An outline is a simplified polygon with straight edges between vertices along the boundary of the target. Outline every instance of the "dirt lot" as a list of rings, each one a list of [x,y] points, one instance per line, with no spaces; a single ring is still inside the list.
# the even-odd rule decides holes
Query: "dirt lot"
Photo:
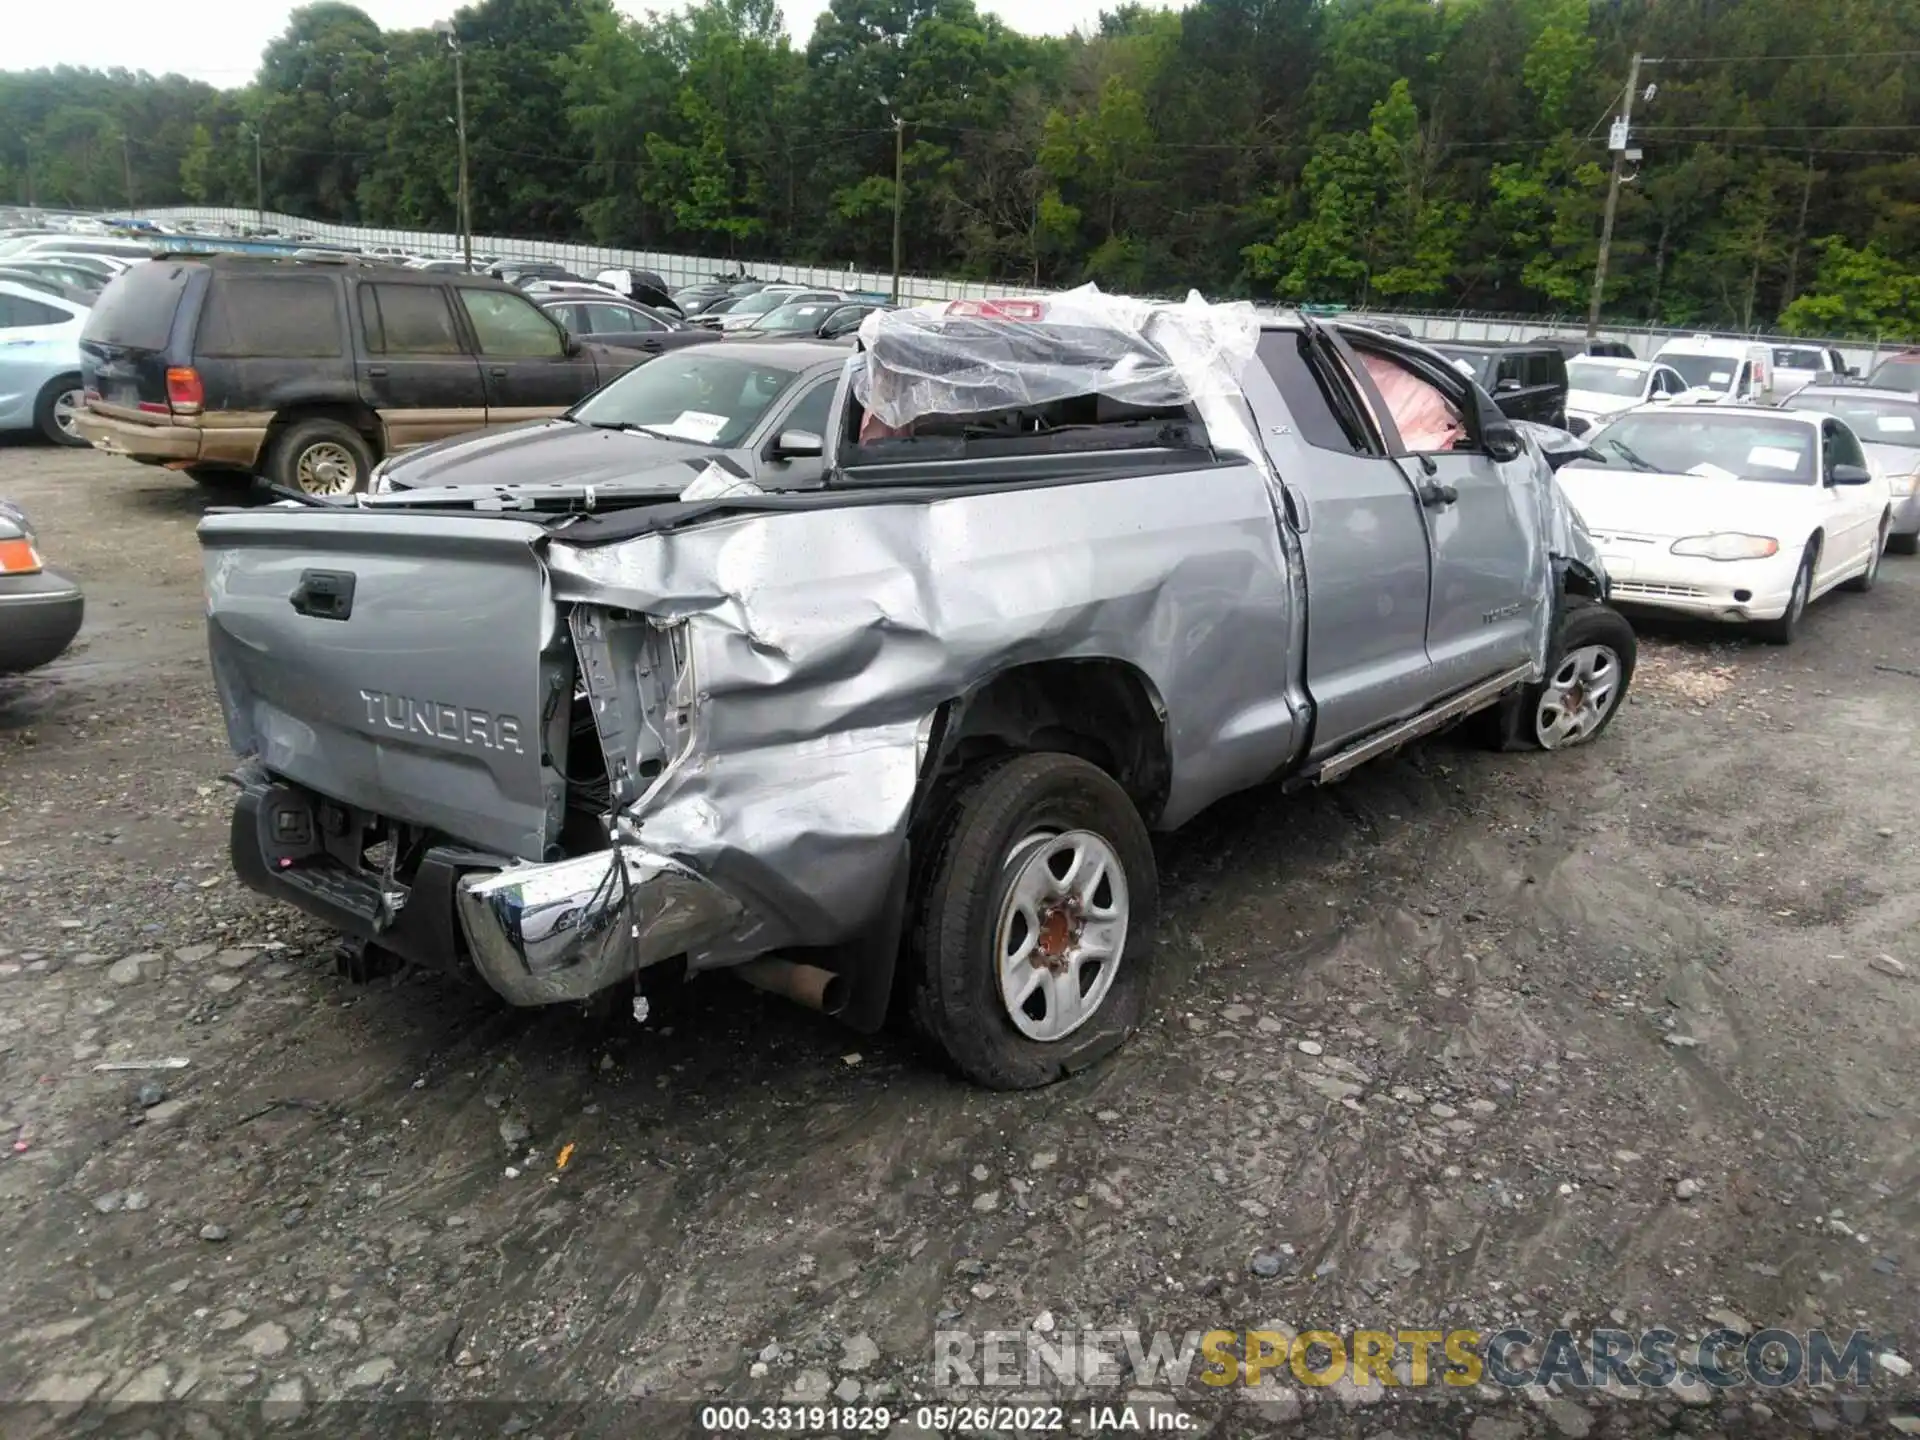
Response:
[[[331,1398],[596,1402],[536,1432],[695,1433],[702,1399],[864,1398],[905,1410],[930,1391],[934,1330],[1137,1325],[1143,1329],[1664,1325],[1696,1335],[1730,1311],[1750,1327],[1864,1329],[1916,1361],[1920,981],[1915,806],[1920,790],[1920,562],[1891,557],[1875,594],[1823,600],[1790,650],[1684,629],[1647,636],[1634,700],[1599,747],[1558,758],[1484,755],[1448,738],[1314,796],[1242,796],[1162,845],[1174,993],[1116,1062],[1041,1094],[991,1096],[947,1079],[901,1038],[865,1039],[719,978],[648,1024],[504,1010],[448,982],[410,974],[359,985],[337,974],[325,934],[235,886],[225,860],[228,756],[203,657],[193,483],[89,453],[0,445],[0,490],[38,519],[45,551],[88,586],[88,628],[69,659],[0,693],[0,1393],[44,1399],[154,1401],[187,1429],[252,1430],[235,1401],[327,1418]],[[1470,1434],[1801,1433],[1888,1415],[1838,1393],[1684,1388],[1646,1401],[1354,1388],[1228,1400],[1183,1390],[1203,1430]],[[185,1069],[101,1074],[99,1062],[176,1057]]]

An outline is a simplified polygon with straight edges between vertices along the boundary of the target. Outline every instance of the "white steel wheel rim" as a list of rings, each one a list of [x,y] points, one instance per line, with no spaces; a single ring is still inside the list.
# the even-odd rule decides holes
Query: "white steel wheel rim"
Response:
[[[53,401],[52,418],[59,431],[71,438],[80,438],[73,424],[84,404],[84,392],[77,388],[58,393]]]
[[[995,961],[997,986],[1009,1019],[1023,1036],[1043,1044],[1070,1036],[1096,1014],[1111,990],[1126,943],[1130,903],[1124,867],[1110,843],[1090,831],[1032,833],[1013,847],[1003,869],[1011,874],[995,929]]]
[[[305,493],[316,495],[344,494],[352,492],[357,481],[357,465],[350,450],[339,442],[321,441],[307,446],[300,454],[296,468],[296,479],[299,489]]]
[[[1575,744],[1593,734],[1610,712],[1618,696],[1621,666],[1617,653],[1610,647],[1596,644],[1579,647],[1565,654],[1547,684],[1536,709],[1536,736],[1543,749],[1553,750]]]
[[[1877,573],[1886,545],[1890,526],[1884,521],[1876,532],[1876,539],[1872,549],[1868,565],[1864,573],[1866,580],[1870,585],[1877,577]]]

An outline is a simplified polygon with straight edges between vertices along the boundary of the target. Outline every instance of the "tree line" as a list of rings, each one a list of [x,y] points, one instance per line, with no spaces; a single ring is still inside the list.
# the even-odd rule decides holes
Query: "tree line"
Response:
[[[1608,132],[1634,51],[1646,55],[1605,300],[1610,319],[1687,326],[1920,338],[1920,0],[1198,0],[1180,11],[1121,5],[1087,35],[1029,37],[961,0],[834,0],[807,38],[786,35],[775,0],[702,0],[676,13],[627,19],[606,0],[478,0],[451,17],[465,75],[475,231],[798,263],[889,264],[898,145],[905,269],[970,278],[1345,304],[1533,313],[1585,309],[1608,185]],[[351,4],[323,0],[296,11],[248,86],[228,91],[179,77],[72,69],[0,73],[0,198],[71,207],[256,202],[256,163],[267,209],[368,225],[454,229],[457,182],[454,63],[447,35],[382,28]]]

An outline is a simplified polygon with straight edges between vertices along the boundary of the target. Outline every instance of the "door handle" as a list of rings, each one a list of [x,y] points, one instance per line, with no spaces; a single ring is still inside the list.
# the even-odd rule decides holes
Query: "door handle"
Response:
[[[502,366],[490,367],[490,374],[497,377],[505,377],[508,373],[507,367]]]
[[[389,372],[386,366],[373,366],[368,368],[367,373],[370,377],[383,378],[388,376]]]
[[[348,620],[352,612],[356,578],[353,572],[308,569],[301,572],[300,581],[290,597],[290,603],[297,613],[318,619]]]
[[[1457,488],[1449,484],[1430,481],[1419,486],[1417,492],[1423,506],[1429,508],[1441,508],[1456,503],[1459,497]]]

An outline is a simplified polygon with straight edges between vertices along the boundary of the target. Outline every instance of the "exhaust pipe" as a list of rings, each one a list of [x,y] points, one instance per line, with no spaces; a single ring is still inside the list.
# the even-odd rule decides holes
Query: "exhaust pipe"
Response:
[[[752,986],[828,1015],[837,1015],[846,1003],[846,984],[841,976],[817,967],[774,958],[763,958],[732,966],[733,973]]]

